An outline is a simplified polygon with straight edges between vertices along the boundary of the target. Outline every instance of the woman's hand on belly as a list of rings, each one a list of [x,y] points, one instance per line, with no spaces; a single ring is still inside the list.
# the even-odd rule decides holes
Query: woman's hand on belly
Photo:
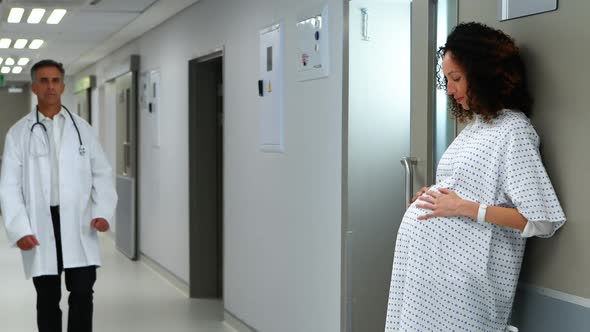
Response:
[[[432,212],[419,216],[417,220],[425,220],[434,217],[441,217],[464,216],[469,212],[464,210],[473,208],[464,204],[469,201],[462,200],[455,192],[445,188],[438,188],[439,192],[433,191],[428,191],[419,197],[415,206]]]
[[[422,187],[416,194],[416,196],[415,196],[411,199],[410,204],[414,203],[418,198],[430,190],[434,185],[432,185],[428,187]]]

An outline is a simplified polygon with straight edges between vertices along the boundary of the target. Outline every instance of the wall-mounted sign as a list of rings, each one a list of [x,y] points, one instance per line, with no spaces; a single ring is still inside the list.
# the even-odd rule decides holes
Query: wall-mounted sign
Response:
[[[301,15],[296,25],[296,35],[298,44],[297,67],[298,77],[299,81],[303,81],[321,78],[329,76],[329,53],[328,8],[326,4],[322,9],[314,11]]]

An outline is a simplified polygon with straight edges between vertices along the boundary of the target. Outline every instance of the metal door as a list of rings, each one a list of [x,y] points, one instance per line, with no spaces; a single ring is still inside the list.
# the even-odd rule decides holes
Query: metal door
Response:
[[[435,116],[436,104],[435,80],[436,0],[393,1],[371,0],[345,0],[345,51],[344,66],[343,185],[342,318],[342,331],[379,332],[384,330],[396,235],[409,199],[419,187],[432,183],[434,176],[434,156],[435,132],[444,138],[445,128],[436,128]],[[442,138],[436,142],[441,145],[448,144]]]
[[[136,72],[129,72],[115,79],[116,100],[116,185],[119,198],[116,217],[117,223],[116,240],[117,248],[131,259],[137,259],[137,224],[136,207],[137,197],[136,193],[137,157],[137,86]]]

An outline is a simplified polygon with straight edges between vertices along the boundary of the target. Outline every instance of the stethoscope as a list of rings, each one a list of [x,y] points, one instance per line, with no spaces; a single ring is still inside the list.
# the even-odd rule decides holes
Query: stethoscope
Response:
[[[68,108],[63,105],[61,105],[67,112],[68,113],[75,128],[78,136],[79,142],[79,152],[80,156],[84,156],[86,152],[86,148],[84,146],[82,141],[80,132],[74,119],[72,114],[69,110]],[[44,130],[47,141],[48,142],[49,142],[49,138],[47,129],[45,125],[41,122],[39,120],[39,107],[37,104],[36,109],[36,122],[32,125],[30,130],[32,136],[33,130],[34,132],[35,127],[39,125]]]

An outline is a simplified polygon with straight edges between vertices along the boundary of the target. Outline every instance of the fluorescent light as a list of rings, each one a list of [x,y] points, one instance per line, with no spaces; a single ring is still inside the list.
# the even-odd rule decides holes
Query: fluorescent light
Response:
[[[67,12],[65,9],[56,9],[54,10],[53,10],[47,21],[47,24],[58,24]]]
[[[12,73],[15,74],[20,74],[22,72],[23,68],[19,66],[16,66],[12,68]]]
[[[28,41],[27,39],[17,39],[14,44],[13,47],[16,49],[21,49],[25,48],[26,45]]]
[[[41,47],[43,45],[44,41],[40,39],[33,39],[29,45],[29,48],[32,49],[37,49]],[[0,41],[0,46],[1,44],[1,39]],[[0,47],[1,49],[1,45]]]
[[[0,73],[5,74],[11,73],[10,72],[11,68],[9,67],[4,66],[4,68],[3,66],[0,70]]]
[[[4,48],[9,48],[12,41],[8,38],[3,38],[1,39],[0,40],[0,48],[6,49]]]
[[[20,58],[17,63],[20,66],[24,66],[28,64],[30,60],[29,58],[23,57],[24,58]],[[3,61],[0,61],[0,65],[1,63]]]
[[[32,10],[27,20],[28,23],[33,24],[38,24],[42,19],[44,15],[45,11],[45,9],[40,8],[36,8]]]
[[[0,58],[0,65],[1,65],[4,59],[1,57]]]
[[[10,23],[20,23],[21,20],[24,13],[24,9],[22,8],[12,8],[9,14],[7,21]]]
[[[13,58],[9,57],[7,59],[6,57],[5,64],[5,65],[10,66],[14,65],[15,64],[15,60]]]
[[[8,93],[21,93],[23,92],[23,88],[21,87],[15,87],[13,86],[8,88]]]

